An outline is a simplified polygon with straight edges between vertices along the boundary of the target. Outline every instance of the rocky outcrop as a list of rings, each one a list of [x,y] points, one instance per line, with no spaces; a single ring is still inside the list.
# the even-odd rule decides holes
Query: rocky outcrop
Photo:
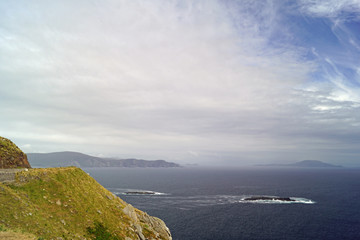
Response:
[[[282,201],[289,202],[296,201],[288,197],[276,197],[260,196],[252,196],[254,197],[249,197],[242,200],[247,201],[254,201],[263,200],[268,201],[266,200],[277,201]]]
[[[166,239],[171,240],[172,238],[171,234],[169,229],[161,219],[151,216],[150,216],[146,213],[134,208],[132,205],[128,204],[127,205],[123,210],[124,213],[129,216],[132,221],[133,225],[133,230],[137,233],[138,237],[140,240],[144,240],[146,239],[143,233],[144,231],[149,232],[150,229],[153,232],[155,232],[154,236],[151,236],[151,239]]]
[[[27,159],[27,158],[26,154],[21,151],[13,142],[8,139],[1,137],[0,138],[0,168],[31,168],[31,167]]]
[[[156,193],[157,192],[149,191],[128,191],[123,194],[130,195],[155,195]]]

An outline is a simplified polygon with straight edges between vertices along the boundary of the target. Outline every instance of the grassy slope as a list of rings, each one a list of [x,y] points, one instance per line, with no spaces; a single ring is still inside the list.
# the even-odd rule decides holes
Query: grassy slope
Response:
[[[58,237],[65,239],[91,239],[86,230],[87,227],[93,227],[96,221],[101,222],[112,233],[121,239],[125,239],[126,236],[132,239],[137,239],[136,234],[133,230],[131,219],[122,210],[127,204],[104,188],[98,183],[79,168],[71,167],[62,168],[32,169],[17,173],[17,180],[15,183],[7,184],[0,183],[0,224],[12,229],[19,229],[45,239],[55,239]],[[145,237],[151,237],[155,236],[153,232],[144,231],[143,233],[147,233]],[[142,223],[144,230],[147,229],[146,223]]]

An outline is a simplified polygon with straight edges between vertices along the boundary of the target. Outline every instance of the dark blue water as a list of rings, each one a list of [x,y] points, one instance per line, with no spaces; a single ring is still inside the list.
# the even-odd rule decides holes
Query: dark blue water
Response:
[[[309,239],[347,239],[351,240],[360,239],[360,169],[274,169],[270,168],[228,169],[199,169],[195,168],[163,169],[156,169],[101,168],[97,169],[84,169],[104,186],[132,205],[164,220],[170,229],[175,240],[200,240],[278,239],[294,240]],[[246,196],[259,195],[289,197],[300,199],[299,203],[247,203],[241,200]],[[145,190],[158,192],[163,195],[124,195],[124,191]],[[305,204],[313,201],[313,204]]]

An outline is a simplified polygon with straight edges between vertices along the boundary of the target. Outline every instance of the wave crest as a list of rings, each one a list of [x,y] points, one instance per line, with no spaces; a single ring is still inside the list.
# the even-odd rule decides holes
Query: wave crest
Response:
[[[116,195],[137,195],[142,196],[165,195],[170,195],[166,193],[165,193],[148,190],[136,189],[129,189],[113,188],[108,189]]]

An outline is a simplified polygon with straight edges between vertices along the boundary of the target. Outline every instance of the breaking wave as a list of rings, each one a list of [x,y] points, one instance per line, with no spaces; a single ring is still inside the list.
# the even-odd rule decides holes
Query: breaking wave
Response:
[[[129,189],[113,188],[109,188],[110,191],[116,195],[132,195],[147,196],[151,196],[156,195],[154,196],[165,195],[170,195],[167,193],[165,193],[148,190],[136,189]]]

